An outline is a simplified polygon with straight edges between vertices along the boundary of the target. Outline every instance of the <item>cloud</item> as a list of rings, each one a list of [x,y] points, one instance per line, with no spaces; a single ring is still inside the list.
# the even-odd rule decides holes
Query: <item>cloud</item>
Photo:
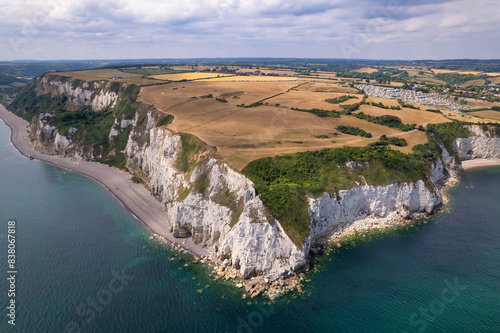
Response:
[[[498,38],[500,27],[500,3],[496,0],[481,0],[480,5],[467,0],[265,0],[158,0],[85,0],[4,0],[0,18],[0,44],[3,50],[0,59],[16,59],[41,56],[47,59],[68,58],[86,58],[199,57],[224,56],[343,57],[342,46],[356,47],[359,51],[352,56],[364,58],[421,58],[416,49],[427,56],[442,58],[447,45],[455,51],[461,47],[464,51],[456,54],[455,58],[470,53],[469,44],[477,45],[477,39]],[[488,42],[476,56],[498,54],[500,46]],[[401,45],[412,45],[405,50],[401,50]]]

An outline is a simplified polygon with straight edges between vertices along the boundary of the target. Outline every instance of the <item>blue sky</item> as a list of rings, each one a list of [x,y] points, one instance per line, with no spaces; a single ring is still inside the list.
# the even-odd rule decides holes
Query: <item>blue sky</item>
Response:
[[[277,0],[111,0],[0,0],[0,60],[36,59],[41,60],[74,59],[186,58],[213,57],[288,57],[384,59],[448,59],[465,58],[500,59],[500,0],[315,0],[301,1]]]

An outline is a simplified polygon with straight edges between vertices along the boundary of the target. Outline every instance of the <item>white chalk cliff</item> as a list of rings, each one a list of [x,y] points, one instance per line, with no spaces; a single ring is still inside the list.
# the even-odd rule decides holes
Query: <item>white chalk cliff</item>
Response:
[[[482,159],[493,158],[499,158],[500,156],[500,133],[496,133],[492,128],[485,127],[478,125],[467,125],[468,129],[472,136],[465,138],[459,138],[454,141],[453,146],[460,160]]]
[[[218,260],[224,260],[235,268],[245,277],[263,275],[273,279],[291,274],[306,264],[310,249],[315,243],[329,238],[333,233],[350,224],[362,223],[368,220],[373,222],[397,218],[408,218],[417,213],[430,213],[443,202],[439,185],[445,182],[459,165],[455,165],[454,154],[443,149],[442,157],[431,167],[431,180],[376,186],[364,184],[352,189],[340,191],[333,197],[327,192],[317,198],[309,198],[310,234],[304,245],[298,246],[292,242],[278,221],[271,216],[255,191],[253,183],[243,175],[219,159],[215,149],[208,148],[198,153],[197,158],[199,162],[191,173],[181,172],[177,166],[178,157],[183,149],[181,135],[164,128],[154,128],[158,115],[150,110],[136,114],[132,120],[116,119],[109,133],[110,141],[126,128],[133,126],[124,152],[128,169],[143,180],[155,197],[165,206],[169,219],[164,222],[177,237],[193,237],[195,242],[203,244]],[[37,85],[37,93],[55,92],[68,97],[74,107],[91,106],[95,111],[116,103],[118,97],[106,90],[100,89],[103,83],[87,82],[80,85],[50,79],[46,75]],[[76,129],[63,136],[48,121],[51,115],[43,115],[32,123],[32,135],[36,133],[35,143],[38,149],[59,154],[70,154],[93,160],[92,153],[84,155],[73,143],[72,136]],[[500,139],[480,126],[470,126],[472,137],[454,140],[453,146],[460,159],[500,157]],[[204,176],[205,186],[199,186],[200,178]]]
[[[175,164],[182,147],[180,135],[165,129],[151,128],[150,133],[150,145],[143,149],[129,139],[128,147],[137,147],[128,151],[129,156],[142,163],[129,167],[132,171],[141,169],[152,193],[164,204],[169,217],[168,223],[175,236],[184,237],[192,236],[197,242],[205,245],[221,259],[229,259],[233,266],[245,277],[262,274],[274,277],[290,274],[306,264],[311,245],[318,240],[329,236],[343,226],[369,218],[374,219],[383,219],[400,217],[405,218],[414,213],[430,213],[442,203],[442,196],[437,188],[422,181],[384,186],[365,185],[349,190],[340,191],[336,199],[326,193],[319,198],[311,198],[309,211],[311,233],[304,246],[296,246],[285,233],[279,222],[269,215],[261,200],[255,194],[255,190],[251,181],[225,163],[211,156],[207,156],[194,170],[188,178],[177,169]],[[241,202],[241,215],[237,216],[237,211],[219,202],[226,189],[230,192],[234,203]],[[204,173],[209,180],[209,187],[203,194],[193,191],[197,178]],[[434,173],[436,178],[440,180],[445,177],[445,170],[441,161]]]
[[[67,98],[67,108],[70,110],[79,110],[89,105],[95,112],[101,110],[106,107],[115,105],[118,99],[118,94],[109,90],[110,82],[104,80],[100,81],[93,81],[89,82],[85,81],[77,81],[73,79],[63,79],[63,77],[48,74],[36,79],[36,91],[38,95],[47,94],[51,94],[52,96],[65,97]]]

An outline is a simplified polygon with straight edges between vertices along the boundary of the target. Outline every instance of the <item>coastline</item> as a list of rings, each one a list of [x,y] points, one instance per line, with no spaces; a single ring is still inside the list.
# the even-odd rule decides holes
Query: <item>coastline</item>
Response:
[[[116,197],[129,212],[153,233],[158,235],[174,247],[180,247],[195,257],[203,257],[208,253],[201,245],[195,244],[191,238],[178,239],[169,231],[168,216],[160,202],[153,197],[143,184],[137,184],[131,181],[132,175],[126,172],[104,164],[54,155],[45,154],[33,149],[27,130],[29,123],[25,120],[8,111],[4,106],[0,104],[0,118],[11,130],[10,140],[14,147],[25,157],[30,157],[75,172],[92,179],[106,188],[112,195]]]
[[[114,195],[129,212],[154,234],[154,238],[170,244],[176,249],[181,248],[196,258],[204,258],[209,253],[200,245],[194,244],[192,238],[175,238],[169,230],[168,215],[159,201],[151,195],[150,191],[141,184],[136,184],[131,181],[132,175],[127,172],[100,163],[81,160],[76,158],[45,154],[33,149],[27,130],[29,123],[23,119],[6,110],[4,106],[0,105],[0,118],[11,129],[10,141],[21,154],[27,157],[31,156],[42,161],[83,175],[103,185],[110,193]],[[379,230],[407,224],[409,220],[395,216],[384,218],[368,218],[356,221],[340,228],[332,235],[325,240],[328,244],[339,245],[342,239],[361,232],[367,232],[371,230]],[[297,279],[297,275],[282,281],[279,285],[265,282],[266,293],[271,299],[283,292],[289,291],[300,285],[301,279]],[[215,279],[237,279],[237,272],[231,268],[227,267],[216,261],[209,260],[210,264],[214,269]],[[500,166],[500,159],[475,159],[477,160],[463,161],[462,165],[464,170],[480,167]],[[254,297],[263,291],[257,287],[258,281],[265,281],[260,276],[250,280],[248,293]],[[425,215],[416,214],[413,218],[419,218]],[[256,293],[252,287],[261,290]],[[447,199],[443,194],[444,205]],[[454,182],[450,182],[446,185],[450,185]]]
[[[462,167],[464,171],[466,171],[474,168],[483,167],[496,166],[500,166],[500,159],[497,159],[493,158],[491,159],[480,159],[468,160],[462,161]]]

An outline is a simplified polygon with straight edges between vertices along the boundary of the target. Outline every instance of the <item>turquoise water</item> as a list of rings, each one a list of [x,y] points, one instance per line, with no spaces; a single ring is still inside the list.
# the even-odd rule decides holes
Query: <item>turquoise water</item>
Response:
[[[8,285],[5,278],[0,278],[1,312],[0,332],[346,332],[500,332],[500,168],[485,168],[464,173],[461,183],[447,191],[451,201],[447,209],[420,226],[350,248],[343,248],[332,255],[319,257],[319,272],[309,275],[303,296],[289,295],[270,305],[263,299],[248,304],[234,288],[210,280],[207,269],[177,258],[174,252],[150,239],[150,235],[105,188],[83,176],[21,156],[9,142],[9,129],[0,121],[0,235],[1,243],[0,258],[1,274],[7,277],[7,220],[16,220],[17,252],[16,327],[7,324],[6,310]]]

